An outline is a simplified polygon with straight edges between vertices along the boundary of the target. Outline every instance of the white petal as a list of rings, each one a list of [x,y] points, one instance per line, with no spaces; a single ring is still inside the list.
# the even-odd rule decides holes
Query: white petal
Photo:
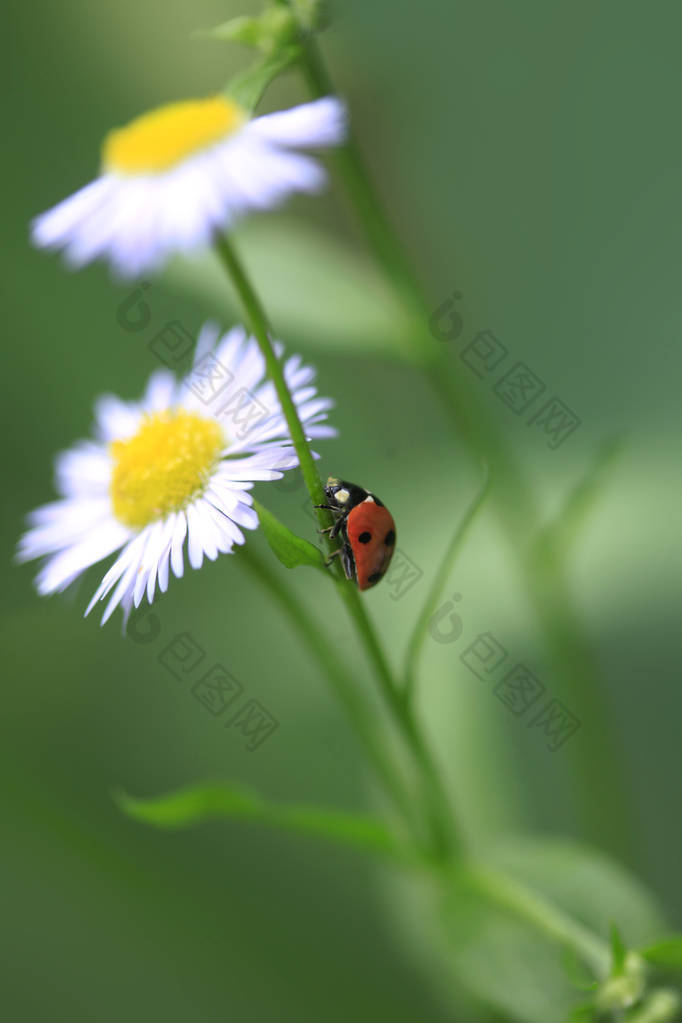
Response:
[[[288,146],[317,147],[336,145],[344,140],[346,133],[346,108],[342,101],[334,97],[326,97],[288,110],[262,116],[251,121],[246,130],[268,141]]]
[[[177,514],[171,546],[171,555],[170,560],[173,573],[177,578],[182,578],[184,570],[183,551],[183,546],[187,530],[187,520],[185,512],[182,511]]]
[[[111,177],[103,176],[96,179],[48,211],[35,218],[31,226],[32,242],[39,247],[60,247],[66,243],[74,230],[96,211],[109,196],[115,186]]]
[[[147,583],[147,600],[151,604],[154,597],[156,579],[158,574],[160,590],[164,593],[167,586],[167,577],[168,561],[175,523],[175,517],[172,513],[161,525],[161,529],[153,563],[149,571]],[[166,572],[166,586],[161,586],[161,565],[165,560]]]
[[[313,367],[309,366],[300,367],[292,365],[294,360],[292,359],[287,362],[285,369],[285,376],[288,387],[292,390],[305,386],[313,380],[315,376],[315,371]]]
[[[177,387],[176,378],[170,369],[160,368],[152,373],[149,379],[143,402],[145,410],[152,413],[159,412],[169,409],[174,405]]]
[[[121,632],[122,636],[126,635],[127,625],[132,608],[132,596],[128,591],[121,601],[121,606],[123,611],[123,615]]]
[[[212,321],[208,321],[201,326],[197,340],[193,361],[194,365],[214,351],[220,335],[220,329],[218,325]]]
[[[267,209],[277,206],[293,192],[316,193],[322,190],[327,180],[326,172],[317,161],[310,157],[294,153],[249,140],[249,145],[243,143],[230,154],[229,164],[224,164],[223,169],[246,208]]]
[[[201,519],[197,514],[195,506],[190,505],[187,510],[188,555],[191,567],[194,569],[200,569],[203,562],[204,549],[202,539]]]
[[[338,437],[339,433],[337,429],[331,426],[325,425],[306,426],[307,439],[326,439]]]
[[[229,518],[238,525],[248,529],[258,529],[259,521],[257,514],[252,507],[241,501],[225,501],[226,492],[221,492],[219,488],[211,486],[207,490],[204,496],[206,501],[221,515]]]
[[[81,541],[50,557],[38,575],[36,581],[38,592],[43,595],[62,590],[90,566],[107,557],[122,546],[129,538],[130,532],[113,520],[105,528],[101,528],[85,537]]]
[[[101,625],[104,625],[118,605],[122,603],[124,607],[129,608],[136,575],[139,565],[138,561],[134,560],[128,567],[119,581],[106,607],[101,620]]]
[[[140,604],[151,575],[156,573],[156,567],[161,551],[161,545],[163,538],[163,528],[165,524],[161,521],[157,521],[146,528],[147,537],[144,550],[141,556],[133,588],[133,604],[137,608]]]
[[[93,499],[65,499],[40,507],[29,514],[28,519],[32,526],[21,538],[18,545],[17,560],[22,561],[30,560],[68,548],[82,539],[85,532],[94,532],[107,527],[111,521],[110,501],[108,497]]]
[[[65,243],[65,255],[70,267],[79,268],[99,256],[112,253],[113,247],[122,225],[134,224],[136,238],[140,239],[140,222],[148,209],[152,198],[146,178],[136,176],[123,178],[109,175],[110,187],[99,206],[76,224]]]
[[[221,513],[217,509],[213,508],[211,513],[216,524],[229,545],[231,547],[233,543],[242,544],[245,542],[245,538],[241,530],[232,519],[230,516]]]
[[[304,386],[306,387],[301,387],[293,391],[292,397],[296,405],[299,406],[309,401],[317,395],[317,389],[313,386]]]
[[[163,594],[167,591],[169,579],[169,565],[171,545],[176,526],[176,515],[172,512],[167,521],[167,533],[165,546],[159,559],[158,570],[157,569],[159,588]],[[148,598],[151,603],[151,599],[148,592]]]
[[[86,609],[85,613],[86,617],[97,602],[107,595],[116,582],[125,576],[131,564],[136,568],[143,553],[148,531],[144,530],[129,541],[117,559],[105,575]]]
[[[211,208],[211,197],[212,181],[205,165],[195,160],[189,159],[180,165],[156,184],[157,192],[155,198],[156,218],[154,240],[166,251],[173,249],[192,249],[208,243],[214,225],[222,221],[222,204],[214,209]]]
[[[55,473],[57,490],[66,497],[101,497],[107,494],[111,478],[111,460],[107,451],[102,445],[89,441],[59,454],[55,461]]]
[[[108,443],[114,440],[123,440],[133,436],[139,427],[142,416],[142,412],[139,405],[121,401],[117,396],[106,394],[99,397],[95,403],[96,431],[101,440]]]
[[[235,542],[240,542],[234,531],[234,526],[230,519],[221,513],[218,509],[208,503],[206,507],[207,513],[210,517],[213,524],[218,549],[223,553],[230,553]]]
[[[298,406],[298,415],[304,425],[307,420],[312,418],[320,412],[326,411],[330,409],[334,406],[334,402],[329,399],[322,398],[304,403]]]
[[[234,473],[233,479],[240,482],[245,479],[249,479],[253,481],[271,481],[280,479],[282,476],[282,472],[273,469],[265,468],[248,467],[244,465],[245,459],[228,463]]]
[[[216,560],[218,556],[220,540],[220,535],[214,525],[210,512],[210,505],[202,499],[194,504],[194,511],[201,530],[200,536],[203,548],[206,555],[210,560]]]

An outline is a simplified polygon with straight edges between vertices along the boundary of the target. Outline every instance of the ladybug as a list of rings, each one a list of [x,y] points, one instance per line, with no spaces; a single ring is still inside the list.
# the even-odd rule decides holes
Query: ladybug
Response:
[[[325,488],[326,504],[317,506],[331,511],[335,518],[334,524],[325,531],[333,538],[341,536],[343,544],[330,557],[340,556],[347,580],[356,580],[359,590],[366,590],[378,583],[387,570],[395,549],[396,533],[393,517],[378,497],[358,485],[329,476]]]

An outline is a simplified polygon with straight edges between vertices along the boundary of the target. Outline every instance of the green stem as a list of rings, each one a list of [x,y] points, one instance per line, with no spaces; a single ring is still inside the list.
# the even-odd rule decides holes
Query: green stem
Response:
[[[488,494],[490,478],[487,466],[484,465],[485,473],[483,484],[467,509],[456,529],[438,568],[408,643],[404,676],[404,695],[408,702],[413,698],[418,662],[427,635],[429,623],[436,609],[440,594],[444,587],[469,528],[478,511]]]
[[[423,303],[414,275],[401,247],[396,245],[392,230],[384,214],[383,209],[368,173],[351,127],[349,127],[346,143],[330,152],[330,159],[335,165],[351,198],[367,236],[370,247],[379,263],[385,268],[403,302],[417,319],[421,318]],[[336,90],[329,75],[314,37],[308,34],[302,37],[301,45],[302,53],[301,69],[311,94],[317,98],[335,94]]]
[[[269,324],[262,304],[227,237],[219,234],[216,241],[218,252],[231,278],[243,304],[253,332],[260,346],[266,365],[267,374],[274,385],[298,458],[304,481],[314,505],[319,505],[325,502],[324,491],[298,415],[297,409],[286,384],[282,368],[271,341]],[[331,525],[331,516],[321,508],[316,510],[321,527]]]
[[[352,673],[326,641],[324,632],[298,599],[293,591],[282,582],[279,574],[254,552],[252,545],[247,545],[239,552],[239,558],[265,587],[269,595],[277,602],[324,671],[360,738],[370,759],[383,783],[385,789],[397,809],[404,817],[418,841],[420,837],[409,794],[390,757],[376,724],[375,718],[363,700],[359,697],[352,680]]]
[[[587,726],[581,733],[581,742],[567,747],[579,785],[581,809],[588,831],[622,854],[633,845],[623,781],[617,767],[619,759],[611,722],[598,681],[597,664],[582,636],[582,631],[565,576],[565,566],[556,565],[551,581],[529,570],[524,554],[528,539],[533,539],[540,520],[535,498],[519,466],[474,393],[474,387],[459,374],[445,345],[428,334],[429,310],[414,273],[381,204],[352,132],[347,143],[331,155],[365,232],[370,249],[384,269],[406,311],[416,361],[426,373],[474,458],[488,462],[496,482],[492,496],[500,519],[519,564],[521,577],[552,657],[553,667],[567,700],[575,700]],[[312,95],[318,97],[336,93],[314,36],[302,33],[301,69]],[[607,801],[594,788],[594,777],[601,778],[601,790],[610,792]],[[548,581],[553,589],[553,599],[548,603]]]
[[[384,697],[394,718],[414,756],[425,779],[425,797],[428,801],[427,808],[436,840],[438,855],[448,857],[458,852],[462,840],[455,834],[448,797],[443,786],[439,771],[415,717],[405,702],[402,694],[393,680],[391,671],[365,609],[355,589],[344,585],[340,592],[349,613],[363,641],[365,648],[372,663]]]
[[[421,771],[436,855],[448,857],[457,847],[448,801],[437,770],[418,726],[405,704],[356,588],[340,577],[341,569],[338,565],[335,579],[337,591],[344,603],[362,643],[393,718]],[[288,390],[281,362],[277,357],[270,338],[267,318],[259,298],[228,239],[222,235],[217,241],[217,249],[240,297],[253,332],[258,342],[265,360],[267,373],[275,388],[299,461],[304,480],[313,505],[324,503],[324,493],[295,404]],[[323,528],[331,523],[330,512],[317,507],[318,520]]]

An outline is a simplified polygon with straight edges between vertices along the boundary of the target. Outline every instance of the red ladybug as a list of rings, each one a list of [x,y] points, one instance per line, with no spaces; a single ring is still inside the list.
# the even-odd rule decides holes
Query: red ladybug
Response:
[[[323,531],[329,533],[332,538],[342,536],[342,545],[331,557],[340,556],[347,580],[356,580],[359,590],[365,590],[375,585],[385,574],[395,550],[396,532],[393,517],[377,496],[359,486],[330,476],[325,487],[326,504],[318,506],[330,510],[335,518],[334,525]]]

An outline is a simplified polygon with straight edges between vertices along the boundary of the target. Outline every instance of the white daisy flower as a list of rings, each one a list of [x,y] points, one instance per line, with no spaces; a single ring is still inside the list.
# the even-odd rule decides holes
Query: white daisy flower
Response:
[[[265,379],[264,361],[257,344],[240,326],[220,338],[218,328],[207,324],[200,333],[192,371],[179,383],[169,369],[154,371],[141,402],[124,402],[110,394],[96,401],[96,439],[84,441],[56,458],[56,485],[61,499],[35,510],[29,517],[30,528],[20,540],[17,559],[23,561],[47,557],[35,583],[41,596],[63,590],[90,566],[119,551],[85,612],[108,596],[102,625],[120,603],[126,620],[132,605],[139,606],[145,593],[151,604],[157,585],[165,593],[171,570],[178,579],[183,576],[185,540],[190,566],[200,569],[204,556],[212,560],[245,542],[244,531],[259,527],[250,491],[255,481],[275,480],[299,464],[273,384]],[[332,401],[317,396],[313,370],[296,355],[285,361],[285,377],[309,439],[334,436],[336,431],[325,423]]]
[[[67,262],[76,269],[98,258],[108,258],[117,276],[131,278],[159,267],[173,250],[189,250],[209,243],[217,230],[225,230],[247,211],[273,208],[294,192],[319,192],[327,178],[319,162],[294,150],[303,147],[324,147],[341,143],[345,133],[345,109],[340,100],[330,97],[250,120],[246,112],[227,96],[219,95],[203,99],[182,101],[158,108],[109,133],[102,146],[102,173],[95,180],[32,222],[32,241],[41,248],[64,249]]]

